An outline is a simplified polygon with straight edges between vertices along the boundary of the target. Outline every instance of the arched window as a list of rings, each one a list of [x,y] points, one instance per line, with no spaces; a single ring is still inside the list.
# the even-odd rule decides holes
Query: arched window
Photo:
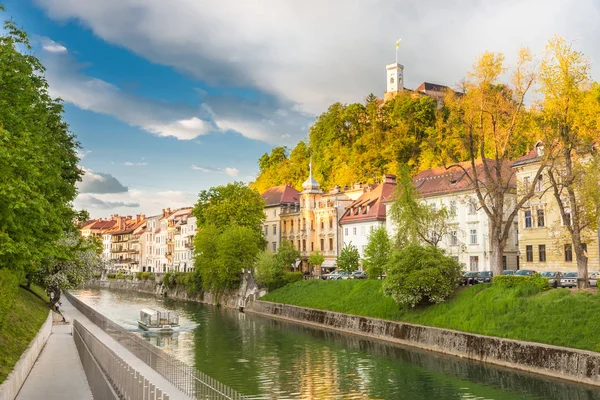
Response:
[[[393,75],[390,79],[390,84],[394,84],[394,78]]]

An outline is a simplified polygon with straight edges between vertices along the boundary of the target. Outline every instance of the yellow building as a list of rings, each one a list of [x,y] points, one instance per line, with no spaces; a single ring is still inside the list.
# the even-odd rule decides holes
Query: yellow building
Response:
[[[519,269],[532,269],[540,272],[545,270],[549,271],[576,272],[577,268],[575,253],[573,249],[570,235],[566,227],[570,222],[570,217],[564,222],[553,192],[549,188],[547,175],[543,173],[535,184],[535,195],[523,206],[518,215]],[[516,173],[519,193],[530,186],[538,171],[543,153],[543,145],[539,142],[532,151],[514,162],[512,166]],[[598,232],[590,230],[584,233],[589,271],[599,270]]]

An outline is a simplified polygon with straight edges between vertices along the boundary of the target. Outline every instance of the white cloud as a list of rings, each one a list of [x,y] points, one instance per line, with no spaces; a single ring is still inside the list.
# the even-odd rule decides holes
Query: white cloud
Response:
[[[513,0],[486,2],[383,0],[376,2],[360,2],[308,0],[301,2],[287,1],[183,0],[166,2],[162,0],[104,0],[100,1],[60,0],[37,0],[51,17],[61,20],[75,18],[103,39],[127,48],[156,63],[173,66],[215,86],[237,86],[259,89],[312,114],[321,113],[333,101],[352,102],[362,100],[370,91],[380,96],[384,90],[385,65],[394,61],[394,43],[398,37],[403,37],[398,60],[405,65],[405,78],[407,87],[415,87],[424,80],[452,85],[463,77],[479,53],[488,50],[505,52],[509,61],[521,45],[528,45],[538,51],[555,32],[566,37],[587,54],[595,65],[600,64],[600,48],[595,43],[600,34],[600,11],[597,0],[579,0],[575,8],[571,0]]]
[[[67,52],[67,48],[60,44],[48,38],[42,38],[42,46],[43,50],[44,50],[51,53],[65,53]]]
[[[147,164],[147,162],[133,162],[127,161],[122,164],[125,166],[146,166]]]
[[[78,183],[78,189],[81,194],[91,193],[95,194],[118,193],[123,193],[128,191],[128,188],[120,183],[116,178],[109,174],[97,172],[81,167],[84,174],[81,182]]]
[[[204,167],[195,165],[191,165],[192,170],[198,170],[203,172],[212,173],[224,173],[230,176],[234,177],[238,176],[240,171],[236,168],[232,167],[219,168],[209,167]]]
[[[75,202],[76,208],[81,209],[90,209],[108,210],[118,208],[139,208],[141,204],[133,202],[113,201],[102,200],[95,196],[88,194],[80,194],[77,198]]]
[[[81,150],[76,150],[76,154],[77,156],[80,160],[85,158],[87,155],[91,153],[91,150],[83,150],[79,149]]]

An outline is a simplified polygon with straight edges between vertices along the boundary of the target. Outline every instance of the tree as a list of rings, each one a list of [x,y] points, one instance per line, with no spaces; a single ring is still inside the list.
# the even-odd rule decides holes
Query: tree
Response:
[[[396,189],[396,199],[392,205],[390,216],[398,228],[396,243],[401,246],[410,243],[417,243],[433,245],[437,247],[439,243],[451,230],[451,224],[452,212],[443,205],[438,206],[428,203],[420,198],[419,194],[412,181],[406,168],[402,168],[399,177],[399,184]]]
[[[600,88],[591,84],[589,60],[581,53],[574,50],[563,38],[556,37],[547,44],[547,54],[542,64],[540,75],[541,91],[544,96],[542,104],[543,125],[549,137],[546,141],[555,150],[547,155],[553,159],[547,171],[550,184],[550,188],[556,200],[563,221],[571,221],[566,226],[570,236],[577,263],[579,288],[589,287],[588,274],[588,258],[584,248],[585,232],[597,232],[600,215],[600,200],[597,194],[597,189],[599,184],[597,155],[595,147],[600,137]]]
[[[26,33],[18,28],[13,20],[4,21],[4,28],[0,34],[0,269],[7,268],[14,270],[20,278],[24,274],[31,277],[43,261],[58,254],[57,242],[72,222],[75,214],[70,204],[77,194],[75,184],[83,174],[77,166],[78,160],[76,151],[79,146],[62,117],[63,109],[61,101],[50,97],[43,66],[37,58],[30,54],[31,47]]]
[[[266,287],[270,291],[271,291],[278,287],[280,281],[282,280],[284,271],[281,268],[274,255],[267,251],[263,251],[258,257],[255,267],[255,277],[257,283]]]
[[[363,269],[365,270],[369,278],[376,278],[382,275],[388,263],[391,249],[391,241],[386,230],[385,226],[381,226],[369,233],[367,245],[364,252],[364,256],[362,262]]]
[[[401,306],[409,306],[414,307],[419,304],[434,303],[440,303],[452,296],[459,284],[462,266],[455,260],[445,255],[443,250],[431,245],[423,246],[415,244],[410,244],[403,249],[394,251],[391,255],[387,270],[387,276],[384,282],[384,293],[392,297]]]
[[[486,52],[477,60],[464,83],[464,92],[461,96],[449,91],[444,100],[444,119],[438,119],[437,140],[430,141],[444,160],[444,164],[451,163],[448,167],[462,171],[475,193],[479,208],[484,210],[489,222],[490,262],[493,273],[499,275],[502,271],[503,252],[514,220],[519,210],[534,194],[534,184],[546,165],[545,159],[541,162],[535,177],[528,187],[524,187],[519,201],[513,201],[515,191],[514,182],[515,171],[511,168],[511,160],[525,153],[525,146],[535,141],[535,130],[531,129],[531,116],[525,108],[525,98],[535,81],[536,73],[530,52],[522,48],[514,69],[511,84],[502,83],[500,79],[506,71],[502,54]],[[469,161],[462,164],[465,148]]]
[[[218,294],[223,290],[235,288],[239,285],[242,269],[249,269],[253,267],[260,252],[259,241],[260,233],[243,226],[230,226],[218,236],[217,249],[218,257],[216,262],[218,269],[218,279],[212,281],[209,288]]]
[[[318,250],[309,255],[309,256],[308,260],[310,265],[314,267],[320,267],[324,261],[324,257],[322,253],[321,254]]]
[[[55,244],[56,250],[54,255],[44,260],[41,263],[36,273],[36,279],[39,284],[44,287],[50,296],[50,307],[53,308],[59,300],[62,291],[71,289],[92,278],[95,273],[100,273],[104,268],[104,263],[101,259],[98,249],[95,243],[86,239],[81,237],[77,231],[69,231]]]
[[[357,269],[360,261],[360,256],[357,247],[348,242],[342,249],[337,259],[337,265],[340,270],[345,272],[350,273]]]
[[[288,270],[294,266],[296,262],[301,256],[299,251],[295,249],[292,243],[288,240],[283,239],[281,243],[274,256],[278,265],[280,265],[283,270]]]
[[[199,227],[194,239],[194,274],[200,276],[204,288],[210,288],[214,286],[218,286],[219,276],[218,251],[217,249],[220,231],[213,225],[204,225]]]

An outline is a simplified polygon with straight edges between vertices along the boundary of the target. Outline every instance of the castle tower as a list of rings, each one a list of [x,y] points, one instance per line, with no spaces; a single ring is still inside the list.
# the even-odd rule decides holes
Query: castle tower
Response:
[[[404,66],[396,62],[392,64],[387,65],[386,68],[387,89],[384,95],[384,101],[387,101],[396,96],[396,95],[404,90],[404,86],[403,75]]]

